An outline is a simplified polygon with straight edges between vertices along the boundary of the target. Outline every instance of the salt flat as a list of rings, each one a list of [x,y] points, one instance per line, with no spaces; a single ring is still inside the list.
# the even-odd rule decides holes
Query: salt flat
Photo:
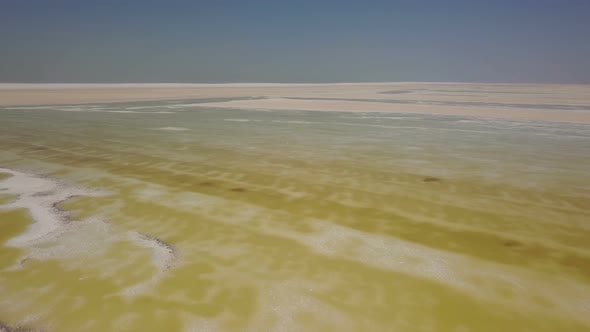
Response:
[[[329,111],[382,112],[434,114],[514,119],[525,120],[590,123],[590,85],[510,84],[442,83],[363,83],[307,84],[243,83],[229,84],[24,84],[0,84],[0,106],[96,103],[102,102],[206,98],[260,98],[255,100],[237,100],[212,103],[206,106],[235,108]]]
[[[589,329],[588,300],[590,293],[590,132],[587,86],[570,85],[384,84],[246,85],[63,85],[2,87],[0,114],[0,330],[21,327],[47,331],[332,331],[585,331]]]

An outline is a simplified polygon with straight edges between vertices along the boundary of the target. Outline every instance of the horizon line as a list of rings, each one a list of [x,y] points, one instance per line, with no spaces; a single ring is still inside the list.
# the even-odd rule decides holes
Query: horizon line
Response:
[[[80,88],[103,87],[210,87],[233,86],[237,87],[246,86],[258,87],[273,86],[318,86],[341,85],[384,85],[389,84],[393,85],[402,84],[478,84],[501,85],[590,85],[590,83],[551,83],[545,82],[541,83],[527,82],[483,82],[461,81],[378,81],[374,82],[365,81],[361,82],[312,82],[308,83],[294,82],[235,82],[213,83],[191,83],[169,82],[161,82],[139,83],[135,82],[115,83],[79,82],[78,83],[38,82],[0,82],[0,89],[4,90],[8,89],[27,88]]]

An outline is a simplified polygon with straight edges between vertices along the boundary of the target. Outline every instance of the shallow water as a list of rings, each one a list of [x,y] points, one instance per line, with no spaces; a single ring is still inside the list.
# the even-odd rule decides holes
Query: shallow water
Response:
[[[61,331],[590,331],[590,127],[586,125],[516,122],[400,114],[230,110],[198,108],[185,100],[177,101],[0,109],[0,200],[0,296],[0,321],[10,325]],[[54,229],[43,228],[52,216],[60,221]]]

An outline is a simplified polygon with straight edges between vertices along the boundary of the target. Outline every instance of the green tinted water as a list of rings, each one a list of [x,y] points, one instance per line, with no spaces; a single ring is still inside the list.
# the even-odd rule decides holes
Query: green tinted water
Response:
[[[66,187],[79,186],[103,191],[103,195],[78,196],[57,204],[55,211],[68,215],[60,232],[25,247],[9,246],[6,241],[24,232],[32,221],[24,209],[0,209],[0,291],[0,321],[55,331],[510,331],[578,331],[590,329],[590,171],[590,131],[583,125],[548,124],[384,114],[301,112],[261,112],[173,106],[184,102],[119,104],[38,109],[0,109],[0,167],[59,180]],[[15,199],[5,194],[0,199],[5,206]]]

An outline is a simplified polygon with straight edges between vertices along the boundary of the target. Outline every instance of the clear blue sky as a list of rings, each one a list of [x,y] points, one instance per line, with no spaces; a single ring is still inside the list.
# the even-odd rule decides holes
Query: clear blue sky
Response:
[[[290,0],[257,1],[105,0],[96,1],[28,0],[2,0],[0,6],[0,82],[296,82],[427,81],[532,82],[590,83],[590,0],[462,0],[352,1]]]

